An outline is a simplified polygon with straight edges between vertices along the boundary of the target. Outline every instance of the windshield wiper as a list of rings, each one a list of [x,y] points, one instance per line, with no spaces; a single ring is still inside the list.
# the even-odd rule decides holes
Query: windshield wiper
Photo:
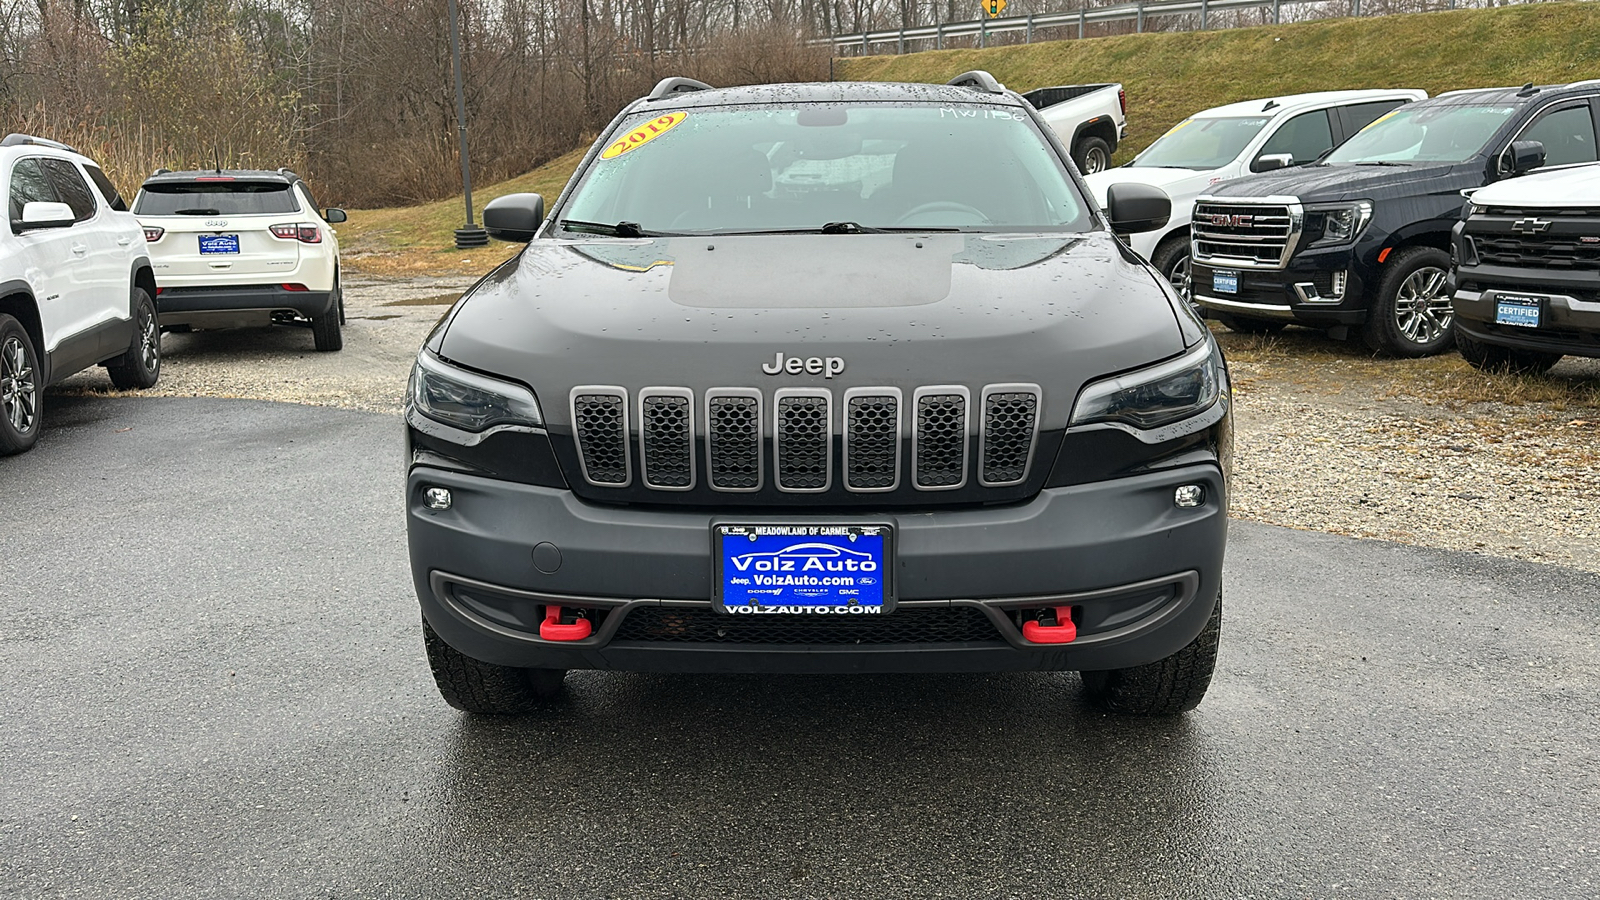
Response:
[[[1394,161],[1362,161],[1354,163],[1354,165],[1363,166],[1400,167],[1410,167],[1410,163]]]
[[[677,236],[670,232],[646,231],[636,223],[627,221],[620,221],[614,224],[599,223],[575,220],[559,220],[558,225],[565,231],[629,238]]]
[[[824,224],[818,231],[822,234],[850,234],[873,233],[885,233],[885,229],[865,226],[853,221],[838,221]]]
[[[212,208],[195,208],[191,209],[180,209],[176,210],[171,214],[178,215],[220,215],[220,210]]]

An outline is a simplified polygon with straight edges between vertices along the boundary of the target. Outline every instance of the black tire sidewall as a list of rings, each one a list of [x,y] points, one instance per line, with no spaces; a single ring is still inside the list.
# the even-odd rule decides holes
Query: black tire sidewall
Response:
[[[1436,247],[1410,247],[1399,252],[1380,280],[1379,287],[1367,312],[1365,339],[1371,349],[1397,357],[1410,358],[1436,355],[1456,345],[1454,319],[1439,339],[1429,344],[1418,344],[1408,339],[1401,333],[1395,315],[1398,292],[1407,278],[1421,268],[1432,266],[1448,272],[1450,268],[1450,254]]]
[[[1088,160],[1092,151],[1099,150],[1103,157],[1104,163],[1100,169],[1093,171],[1103,171],[1109,167],[1111,154],[1109,145],[1101,138],[1091,136],[1080,139],[1074,157],[1081,174],[1093,174],[1088,166]]]
[[[0,410],[0,456],[26,451],[35,444],[42,429],[44,414],[44,393],[37,349],[32,338],[17,319],[7,314],[0,314],[0,345],[11,335],[19,336],[33,372],[34,382],[34,420],[31,429],[24,434],[13,428],[8,418]]]
[[[1166,238],[1157,246],[1150,260],[1152,265],[1170,285],[1172,270],[1179,261],[1190,256],[1189,240],[1185,234]],[[1191,282],[1191,296],[1186,299],[1193,305],[1193,291]]]

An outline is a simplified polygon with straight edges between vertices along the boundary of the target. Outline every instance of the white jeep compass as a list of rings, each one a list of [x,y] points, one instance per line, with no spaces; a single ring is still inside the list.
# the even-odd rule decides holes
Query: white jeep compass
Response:
[[[274,171],[239,170],[174,172],[159,170],[144,182],[132,209],[143,227],[154,269],[162,287],[156,302],[167,329],[245,327],[277,323],[310,326],[319,352],[342,349],[343,304],[340,296],[338,243],[330,224],[346,221],[341,209],[318,210],[304,181],[285,168]]]
[[[10,228],[0,232],[0,456],[28,450],[36,443],[42,425],[43,389],[93,365],[105,365],[113,383],[122,390],[153,387],[160,374],[160,328],[152,300],[156,287],[140,228],[113,185],[93,161],[62,144],[15,133],[0,141],[0,172],[5,180]]]

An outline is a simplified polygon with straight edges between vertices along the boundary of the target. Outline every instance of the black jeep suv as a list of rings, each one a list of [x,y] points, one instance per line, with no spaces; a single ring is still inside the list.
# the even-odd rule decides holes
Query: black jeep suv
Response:
[[[1595,161],[1600,81],[1568,85],[1460,91],[1404,106],[1377,120],[1315,165],[1224,182],[1197,200],[1192,234],[1194,300],[1229,326],[1242,331],[1272,331],[1292,322],[1330,330],[1341,339],[1358,327],[1371,348],[1398,356],[1423,356],[1454,347],[1450,293],[1446,288],[1452,230],[1463,208],[1462,192],[1535,168]]]
[[[1112,234],[1160,227],[1171,204],[1148,186],[1114,187],[1104,219],[1056,140],[1027,102],[982,72],[945,85],[813,84],[717,89],[673,78],[624,110],[593,147],[548,217],[538,195],[501,197],[483,213],[490,234],[529,245],[468,292],[427,340],[414,369],[408,403],[410,557],[430,661],[444,699],[469,712],[516,712],[555,692],[569,668],[762,673],[1079,670],[1090,701],[1126,713],[1173,714],[1197,705],[1212,676],[1219,632],[1231,422],[1228,377],[1215,341],[1167,284]]]

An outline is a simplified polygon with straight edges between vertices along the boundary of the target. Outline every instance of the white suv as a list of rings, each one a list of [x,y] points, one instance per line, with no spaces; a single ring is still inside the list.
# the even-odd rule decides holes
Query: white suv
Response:
[[[0,168],[7,184],[10,228],[0,234],[0,425],[0,456],[25,451],[35,444],[41,427],[43,389],[95,364],[105,365],[114,384],[121,389],[153,387],[160,374],[160,325],[152,298],[157,291],[141,230],[112,184],[93,161],[61,144],[14,133],[0,141]]]
[[[275,323],[310,325],[318,351],[335,351],[342,348],[343,303],[340,295],[338,243],[330,223],[345,222],[346,214],[338,208],[319,211],[304,181],[287,169],[272,171],[239,170],[174,172],[159,170],[144,182],[132,208],[142,225],[161,290],[156,300],[164,327],[170,329],[242,327]]]
[[[1427,98],[1425,90],[1391,89],[1320,92],[1245,101],[1205,110],[1180,122],[1124,166],[1084,176],[1103,208],[1110,184],[1139,183],[1162,188],[1171,198],[1171,217],[1164,228],[1130,237],[1130,246],[1153,264],[1187,300],[1190,296],[1190,224],[1196,198],[1218,182],[1276,169],[1311,163],[1365,127],[1402,104]]]

